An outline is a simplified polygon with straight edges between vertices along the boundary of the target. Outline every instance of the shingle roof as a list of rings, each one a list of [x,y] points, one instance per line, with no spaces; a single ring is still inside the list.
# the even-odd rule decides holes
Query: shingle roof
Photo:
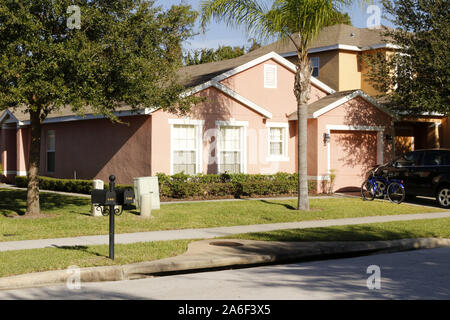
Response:
[[[346,101],[353,99],[357,97],[361,97],[382,111],[393,117],[394,117],[394,114],[388,110],[377,101],[359,89],[354,89],[356,90],[351,90],[336,92],[332,94],[325,96],[318,100],[308,105],[308,118],[316,118],[328,111],[332,108],[336,107],[340,105]],[[289,115],[289,120],[297,120],[297,112],[294,112]]]
[[[26,112],[26,106],[20,106],[15,108],[10,108],[4,111],[0,113],[0,118],[9,110],[13,115],[19,122],[25,122],[30,120],[30,116],[28,112]],[[77,113],[73,111],[70,106],[65,106],[57,110],[52,112],[48,115],[46,119],[47,121],[55,118],[66,117],[70,117],[77,116]],[[116,116],[120,116],[121,112],[128,112],[132,110],[131,106],[123,105],[116,108]],[[95,115],[95,112],[91,108],[87,107],[85,111],[85,114]],[[99,117],[103,117],[103,115],[99,115]],[[138,114],[138,111],[135,112]]]
[[[308,105],[308,117],[313,117],[313,114],[317,111],[330,105],[336,102],[345,97],[346,97],[359,90],[349,90],[347,91],[341,91],[324,97]]]

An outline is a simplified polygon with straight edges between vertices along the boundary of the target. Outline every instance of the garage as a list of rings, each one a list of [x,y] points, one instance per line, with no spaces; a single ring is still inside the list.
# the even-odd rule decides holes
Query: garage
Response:
[[[358,190],[365,178],[365,173],[377,164],[378,138],[378,131],[342,130],[330,130],[330,169],[335,175],[334,191],[349,191]]]
[[[332,93],[308,105],[308,180],[316,181],[317,192],[321,193],[355,191],[359,191],[367,173],[372,167],[392,160],[394,148],[393,114],[361,90],[351,90]],[[297,115],[295,111],[289,116],[289,120],[297,121]],[[334,182],[329,178],[334,175]]]

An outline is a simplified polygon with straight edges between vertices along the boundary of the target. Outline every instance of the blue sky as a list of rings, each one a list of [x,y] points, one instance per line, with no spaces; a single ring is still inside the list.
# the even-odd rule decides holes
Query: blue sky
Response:
[[[184,50],[191,50],[201,48],[216,48],[220,45],[241,46],[249,46],[248,38],[244,29],[233,28],[229,27],[222,23],[219,24],[211,22],[207,27],[207,31],[203,34],[197,20],[196,29],[200,34],[187,41],[184,45]],[[344,11],[349,13],[354,26],[361,28],[366,28],[368,19],[370,18],[371,14],[366,12],[367,10],[367,5],[362,5],[357,2],[359,1],[354,1],[352,6],[345,9]],[[155,4],[162,6],[166,9],[172,5],[182,3],[191,5],[194,10],[199,10],[201,0],[155,0]],[[385,20],[381,18],[381,24],[391,26],[391,24]],[[376,4],[382,11],[382,6],[379,5],[379,1],[374,1],[375,6]]]

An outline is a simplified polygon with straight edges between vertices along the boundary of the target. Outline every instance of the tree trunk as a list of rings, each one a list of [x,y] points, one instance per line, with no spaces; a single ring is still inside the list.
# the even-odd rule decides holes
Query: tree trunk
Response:
[[[297,101],[297,121],[298,148],[297,152],[298,170],[298,210],[309,210],[308,190],[307,171],[307,123],[308,113],[307,104],[310,98],[311,87],[310,82],[311,72],[309,62],[307,56],[300,56],[297,65],[297,70],[295,78],[294,91]]]
[[[27,196],[27,215],[36,215],[40,213],[39,194],[39,183],[38,178],[40,163],[41,132],[41,127],[40,108],[38,108],[38,111],[30,111],[30,116],[31,138],[30,145],[29,164],[29,168],[27,174],[28,179]]]

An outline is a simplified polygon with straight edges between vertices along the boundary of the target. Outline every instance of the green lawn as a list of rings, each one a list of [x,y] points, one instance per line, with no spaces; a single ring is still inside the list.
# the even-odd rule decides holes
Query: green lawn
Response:
[[[139,243],[123,245],[119,244],[115,245],[115,261],[108,259],[108,246],[86,246],[37,249],[0,252],[0,277],[27,273],[61,269],[74,265],[81,267],[116,265],[156,260],[181,254],[185,252],[188,244],[195,240],[175,240],[144,243]],[[269,232],[234,235],[227,238],[275,241],[355,241],[388,240],[407,238],[432,237],[450,238],[450,218],[394,222],[321,228],[288,230],[284,230]]]
[[[187,250],[187,245],[194,240],[176,240],[172,241],[165,241],[129,244],[125,245],[119,244],[115,244],[115,261],[108,259],[109,245],[93,246],[81,246],[71,247],[49,248],[26,250],[0,252],[0,277],[36,272],[40,272],[52,270],[65,269],[70,266],[89,267],[126,264],[145,261],[157,260],[181,254]]]
[[[295,210],[296,200],[275,201],[271,200],[262,200],[232,201],[193,203],[177,203],[161,205],[161,209],[151,212],[155,219],[143,219],[137,215],[136,211],[126,211],[116,219],[116,233],[125,233],[146,231],[242,225],[343,218],[383,215],[405,214],[443,211],[438,209],[403,204],[399,205],[378,201],[367,202],[356,198],[318,199],[310,198],[310,205],[311,209],[308,213]],[[8,241],[104,234],[108,234],[108,217],[90,217],[90,198],[80,198],[49,193],[41,193],[41,210],[49,217],[28,219],[14,217],[25,212],[26,202],[26,192],[19,190],[0,189],[0,241]]]

